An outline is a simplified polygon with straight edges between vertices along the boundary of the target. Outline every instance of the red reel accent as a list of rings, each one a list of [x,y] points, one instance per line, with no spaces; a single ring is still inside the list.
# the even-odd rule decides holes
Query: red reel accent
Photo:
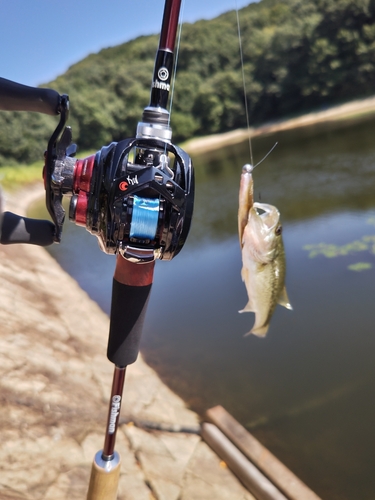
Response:
[[[75,214],[75,221],[76,225],[82,226],[86,227],[87,215],[88,204],[89,194],[83,191],[80,191],[78,195],[77,200]]]
[[[76,194],[82,191],[89,193],[91,180],[95,161],[95,154],[86,158],[77,160],[74,173],[73,190]]]
[[[73,192],[78,195],[77,200],[75,214],[75,223],[80,226],[86,226],[88,204],[91,180],[95,162],[95,154],[86,158],[77,160],[74,171]]]

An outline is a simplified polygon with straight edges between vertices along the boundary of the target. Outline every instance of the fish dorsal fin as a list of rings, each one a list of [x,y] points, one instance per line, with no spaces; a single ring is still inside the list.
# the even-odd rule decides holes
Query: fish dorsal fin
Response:
[[[279,304],[284,307],[285,307],[290,310],[294,309],[293,308],[290,302],[287,294],[286,287],[284,286],[279,296],[278,300],[278,304]]]

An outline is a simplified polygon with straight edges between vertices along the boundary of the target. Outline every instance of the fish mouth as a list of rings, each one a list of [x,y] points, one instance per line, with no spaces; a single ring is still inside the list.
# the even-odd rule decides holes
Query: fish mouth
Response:
[[[265,225],[269,231],[277,230],[280,225],[280,213],[276,207],[268,204],[255,202],[253,205],[252,210],[255,216],[260,219],[261,223]]]

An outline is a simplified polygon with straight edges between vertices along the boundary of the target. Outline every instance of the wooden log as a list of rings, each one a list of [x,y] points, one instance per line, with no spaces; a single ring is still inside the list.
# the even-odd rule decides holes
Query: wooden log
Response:
[[[201,433],[202,437],[206,442],[225,463],[244,485],[255,497],[258,500],[287,500],[287,498],[272,484],[270,480],[263,475],[237,448],[214,424],[208,423],[203,423],[201,427]]]
[[[205,415],[207,420],[217,426],[225,435],[255,466],[259,468],[268,479],[291,500],[322,500],[318,496],[266,448],[238,422],[221,406],[217,406],[208,410]]]

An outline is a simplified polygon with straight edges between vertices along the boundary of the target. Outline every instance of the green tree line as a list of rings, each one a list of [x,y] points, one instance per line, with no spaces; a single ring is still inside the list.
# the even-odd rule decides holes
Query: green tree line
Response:
[[[251,126],[349,100],[374,94],[375,70],[375,0],[261,0],[240,10],[239,15],[247,102]],[[246,126],[245,102],[236,11],[231,11],[212,20],[183,25],[179,52],[171,122],[175,141],[181,141],[192,137],[222,132]],[[144,107],[148,105],[155,53],[158,45],[158,35],[139,38],[115,47],[105,49],[82,60],[52,82],[42,85],[70,95],[71,104],[70,123],[73,129],[73,137],[81,149],[96,149],[111,141],[133,136]],[[0,164],[12,160],[16,162],[30,162],[39,157],[56,123],[53,118],[32,113],[0,112]]]

